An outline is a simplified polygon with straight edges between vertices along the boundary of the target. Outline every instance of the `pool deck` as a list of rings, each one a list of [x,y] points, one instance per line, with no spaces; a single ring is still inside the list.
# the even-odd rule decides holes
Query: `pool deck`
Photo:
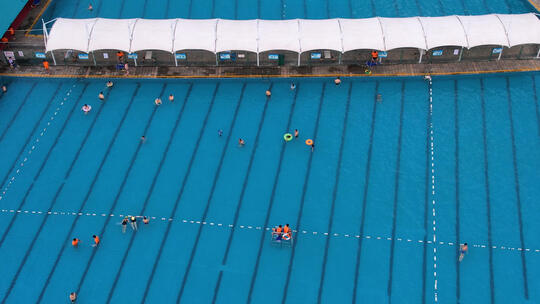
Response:
[[[461,62],[430,64],[403,64],[381,65],[373,68],[371,75],[367,75],[363,67],[350,65],[336,66],[315,66],[297,67],[293,66],[277,67],[165,67],[130,67],[130,76],[111,67],[54,66],[52,66],[49,74],[40,66],[24,66],[12,71],[7,67],[0,67],[0,76],[31,77],[43,77],[66,78],[74,77],[93,78],[248,78],[303,77],[333,77],[340,76],[345,77],[388,76],[419,76],[428,74],[437,75],[480,74],[508,72],[517,72],[540,71],[540,59],[530,60],[511,60],[468,62]]]

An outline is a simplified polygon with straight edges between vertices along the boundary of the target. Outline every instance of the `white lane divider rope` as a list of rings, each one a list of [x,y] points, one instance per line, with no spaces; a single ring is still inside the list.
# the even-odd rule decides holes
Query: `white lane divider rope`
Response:
[[[430,154],[431,159],[430,163],[431,171],[431,181],[432,215],[433,243],[433,265],[434,287],[434,301],[438,303],[438,288],[437,265],[437,255],[436,222],[436,211],[435,188],[435,172],[434,149],[434,142],[433,121],[432,117],[433,111],[433,103],[432,84],[432,80],[429,75],[424,78],[429,81],[429,126],[430,150]]]
[[[39,144],[40,140],[46,133],[47,129],[60,111],[63,106],[71,94],[73,88],[77,85],[73,84],[72,87],[68,91],[59,105],[55,110],[54,114],[50,118],[46,125],[41,131],[34,141],[21,162],[9,180],[7,184],[2,191],[0,198],[0,202],[4,198],[7,192],[18,176],[21,172],[25,164],[28,160],[30,156]]]
[[[68,216],[106,217],[108,216],[121,218],[132,215],[126,214],[111,214],[91,212],[49,211],[51,212],[30,210],[0,209],[0,214],[11,214],[18,213],[22,215],[39,215]],[[231,224],[218,223],[211,221],[205,221],[185,219],[177,219],[166,217],[152,216],[148,216],[149,219],[161,222],[179,222],[187,224],[200,225],[205,225],[215,227],[232,228],[235,226]],[[352,233],[333,233],[302,230],[301,231],[293,230],[294,233],[306,235],[342,238],[359,239],[360,235]],[[504,245],[493,245],[492,248],[498,250],[535,253],[540,253],[540,249],[523,248]],[[272,227],[265,227],[254,225],[237,225],[237,228],[248,230],[263,230],[270,231]],[[419,240],[403,237],[396,237],[395,240],[399,242],[414,244],[422,244],[423,247],[424,240]],[[364,235],[363,239],[369,240],[392,241],[391,237],[368,235]],[[452,247],[461,245],[453,242],[436,241],[437,245],[444,245]],[[483,244],[468,244],[476,248],[482,248],[486,249],[490,246]],[[426,244],[433,244],[436,242],[428,239]],[[134,215],[138,218],[142,218],[142,215]]]

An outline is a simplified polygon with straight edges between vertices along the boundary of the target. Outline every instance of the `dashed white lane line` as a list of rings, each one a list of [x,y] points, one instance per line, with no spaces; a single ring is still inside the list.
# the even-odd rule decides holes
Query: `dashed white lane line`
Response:
[[[432,223],[433,237],[432,241],[434,246],[433,247],[433,265],[434,287],[434,301],[438,303],[438,288],[437,265],[437,239],[436,235],[437,231],[436,226],[436,214],[435,185],[435,165],[434,142],[433,121],[432,117],[433,111],[433,99],[432,84],[432,80],[430,76],[426,76],[426,78],[429,82],[429,121],[430,119],[429,130],[430,134],[429,135],[430,148],[431,160],[431,176],[432,210]]]
[[[19,165],[15,171],[13,176],[9,180],[9,181],[2,191],[0,198],[0,202],[4,198],[7,192],[15,181],[17,176],[21,173],[22,169],[28,160],[28,158],[32,153],[35,149],[37,145],[40,141],[40,138],[46,134],[47,129],[51,124],[51,123],[60,111],[63,106],[71,94],[72,90],[75,86],[75,83],[68,91],[64,97],[60,104],[55,110],[54,114],[50,118],[45,127],[40,131],[39,135],[32,144],[31,148],[27,152],[27,154]]]
[[[73,216],[104,217],[116,217],[121,218],[132,215],[126,214],[114,214],[83,212],[61,211],[52,211],[48,212],[44,211],[30,210],[0,209],[0,214],[12,214],[17,213],[27,215],[38,215]],[[213,227],[228,228],[234,228],[232,224],[221,223],[210,221],[204,221],[185,219],[176,219],[167,217],[151,216],[146,216],[150,219],[159,222],[179,222],[187,224],[200,225],[205,225]],[[357,239],[362,236],[352,233],[333,233],[302,230],[293,230],[294,233],[308,235],[312,235],[324,237],[330,237],[350,239]],[[417,240],[400,236],[395,238],[396,241],[406,243],[424,245],[424,243],[429,244],[443,245],[451,247],[457,246],[455,242],[451,242],[427,240],[425,243],[422,239]],[[514,247],[505,245],[493,245],[492,248],[500,250],[520,252],[523,251],[531,253],[540,253],[540,249]],[[252,225],[237,225],[235,228],[247,230],[261,230],[270,231],[272,227],[267,227]],[[366,235],[362,238],[368,240],[392,241],[391,237],[371,235]],[[468,244],[473,248],[486,249],[490,246],[483,244]],[[142,218],[142,215],[134,215],[138,218]]]

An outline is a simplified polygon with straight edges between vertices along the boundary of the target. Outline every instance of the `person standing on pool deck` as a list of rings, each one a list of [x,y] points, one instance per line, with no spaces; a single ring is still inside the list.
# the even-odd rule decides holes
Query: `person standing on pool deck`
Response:
[[[171,94],[169,96],[169,100],[172,104],[174,101],[174,96],[175,95]]]
[[[245,145],[245,141],[241,138],[239,140],[239,147],[243,147]]]
[[[100,238],[98,236],[94,235],[92,236],[95,244],[93,245],[92,246],[92,247],[96,247],[98,246],[100,242]]]
[[[122,227],[122,233],[125,233],[126,231],[128,221],[128,217],[127,216],[125,217],[124,218],[121,223]]]
[[[77,299],[77,294],[75,292],[71,292],[69,296],[69,298],[71,303],[75,303]]]
[[[136,218],[135,216],[131,216],[131,223],[130,223],[133,230],[136,231],[137,231],[137,223]]]
[[[463,259],[465,255],[468,251],[468,244],[466,243],[462,244],[464,245],[460,245],[460,252],[459,261],[460,263]]]
[[[73,238],[72,242],[72,246],[76,248],[78,248],[78,245],[80,241],[78,238]]]
[[[129,66],[127,62],[124,64],[125,73],[126,71],[126,76],[130,75],[129,74]]]
[[[49,72],[50,74],[50,69],[49,62],[45,60],[44,59],[42,63],[43,65],[43,66],[48,74]]]
[[[298,138],[299,134],[299,133],[298,129],[295,129],[294,134],[295,138]]]
[[[223,134],[223,130],[221,129],[218,130],[218,135],[221,137]]]

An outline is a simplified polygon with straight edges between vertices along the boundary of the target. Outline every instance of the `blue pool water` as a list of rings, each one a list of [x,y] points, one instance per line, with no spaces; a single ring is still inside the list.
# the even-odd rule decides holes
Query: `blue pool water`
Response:
[[[538,96],[540,79],[535,73],[475,77],[434,78],[432,85],[420,78],[345,78],[339,87],[330,79],[296,79],[297,90],[290,90],[290,80],[120,80],[108,91],[103,80],[7,79],[10,91],[0,98],[0,172],[2,191],[0,202],[0,296],[2,303],[63,303],[71,291],[78,291],[80,303],[136,302],[157,303],[316,303],[432,303],[436,297],[439,303],[540,303],[540,230],[539,215],[540,127]],[[271,244],[268,227],[288,223],[296,230],[293,248]],[[120,221],[125,214],[150,216],[150,224],[122,233]],[[459,243],[468,242],[470,251],[461,263],[457,262]],[[300,138],[285,144],[282,134],[298,129]],[[91,247],[93,233],[102,237],[98,248]],[[85,102],[93,107],[87,116],[79,110]],[[313,139],[316,145],[313,154],[303,141]],[[70,240],[75,237],[82,239],[79,248],[72,248]],[[157,108],[152,101],[161,95],[164,103]],[[107,100],[101,103],[96,96],[103,90]],[[270,87],[273,95],[267,102],[264,93]],[[168,94],[175,94],[174,104],[167,101]],[[247,143],[239,148],[239,137]]]
[[[114,18],[149,18],[153,19],[172,18],[194,18],[198,19],[213,18],[236,19],[283,19],[306,18],[310,19],[343,18],[364,18],[376,16],[389,17],[433,16],[460,14],[473,15],[495,13],[524,13],[534,11],[533,6],[526,0],[433,0],[393,0],[389,1],[369,0],[215,0],[124,0],[115,1],[97,0],[92,1],[72,0],[55,0],[49,6],[42,17],[47,21],[57,17],[74,18],[91,18],[95,17]],[[93,5],[93,11],[88,10],[88,3]]]

